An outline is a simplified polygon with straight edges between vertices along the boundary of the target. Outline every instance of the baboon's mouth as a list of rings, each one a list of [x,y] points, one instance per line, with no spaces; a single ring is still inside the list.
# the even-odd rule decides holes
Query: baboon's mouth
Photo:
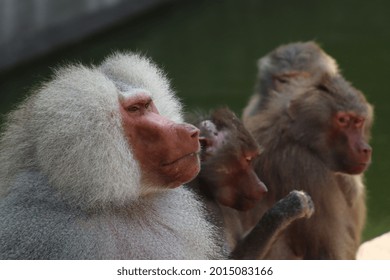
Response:
[[[191,153],[185,154],[185,155],[178,158],[172,161],[168,162],[162,164],[162,166],[168,166],[173,165],[180,162],[184,160],[191,159],[198,156],[199,152],[193,152]]]

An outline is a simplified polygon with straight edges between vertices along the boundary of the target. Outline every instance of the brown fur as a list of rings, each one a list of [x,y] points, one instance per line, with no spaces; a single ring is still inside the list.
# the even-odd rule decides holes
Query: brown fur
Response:
[[[203,118],[195,123],[200,128],[200,139],[202,144],[201,159],[201,170],[197,177],[190,184],[190,188],[195,189],[205,203],[210,217],[220,228],[224,237],[223,247],[229,252],[232,258],[239,259],[260,259],[264,257],[279,234],[295,220],[304,217],[310,217],[313,212],[313,206],[310,198],[306,193],[294,191],[266,212],[259,222],[259,216],[253,217],[253,213],[247,211],[256,205],[266,193],[266,188],[254,172],[254,167],[253,163],[256,159],[260,150],[254,139],[235,115],[227,109],[220,109],[215,111],[208,117]],[[247,222],[251,225],[256,224],[256,227],[247,234],[248,229]]]
[[[316,211],[311,219],[297,221],[280,236],[265,258],[272,259],[354,259],[360,240],[365,218],[365,193],[361,171],[351,174],[350,169],[342,167],[341,162],[353,153],[342,137],[328,138],[334,124],[332,118],[339,111],[355,114],[365,119],[364,128],[360,131],[361,135],[356,136],[357,140],[368,147],[364,159],[370,158],[371,150],[365,143],[370,139],[369,133],[372,120],[372,106],[368,104],[363,94],[351,86],[339,73],[335,62],[315,44],[310,42],[292,44],[280,47],[260,60],[258,93],[253,97],[244,112],[244,124],[264,149],[256,164],[256,171],[268,187],[269,191],[263,202],[258,204],[254,211],[260,216],[277,201],[294,189],[303,190],[312,197]],[[304,75],[297,75],[301,71]],[[350,132],[343,131],[346,135]]]

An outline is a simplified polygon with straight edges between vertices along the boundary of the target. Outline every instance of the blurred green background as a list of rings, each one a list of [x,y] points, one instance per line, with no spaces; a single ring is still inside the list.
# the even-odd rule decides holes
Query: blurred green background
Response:
[[[366,94],[367,98],[375,107],[375,121],[372,144],[374,149],[373,163],[368,172],[366,178],[368,193],[368,220],[363,239],[368,239],[390,230],[390,150],[388,146],[390,134],[390,95],[386,87],[390,74],[390,2],[378,0],[347,0],[343,1],[287,0],[222,0],[218,1],[196,0],[174,2],[149,13],[119,24],[96,35],[86,38],[80,43],[64,47],[41,58],[25,63],[5,72],[0,73],[0,113],[2,118],[35,87],[41,82],[50,78],[53,69],[69,62],[98,63],[107,55],[117,50],[138,51],[149,56],[167,72],[174,88],[184,103],[188,112],[197,109],[207,110],[222,105],[227,105],[240,114],[253,90],[255,80],[257,59],[281,44],[297,41],[315,40],[332,56],[337,60],[345,77]]]

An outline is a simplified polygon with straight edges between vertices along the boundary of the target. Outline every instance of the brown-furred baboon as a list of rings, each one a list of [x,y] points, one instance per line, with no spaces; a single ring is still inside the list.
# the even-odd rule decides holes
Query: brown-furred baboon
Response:
[[[266,258],[273,259],[354,259],[359,246],[366,213],[363,173],[370,164],[372,149],[368,144],[373,117],[373,108],[366,100],[363,94],[346,81],[339,72],[335,60],[328,55],[314,42],[285,44],[259,60],[259,74],[257,91],[251,99],[243,114],[244,124],[264,150],[256,163],[256,172],[265,183],[269,190],[263,201],[256,206],[255,210],[260,216],[277,201],[294,189],[300,189],[308,193],[314,201],[315,212],[312,218],[298,221],[289,227],[274,244]]]
[[[25,101],[10,115],[0,141],[0,187],[2,195],[0,199],[0,259],[212,259],[226,257],[218,245],[216,227],[206,220],[203,207],[196,194],[180,186],[196,177],[199,170],[199,129],[182,121],[182,108],[171,89],[165,75],[148,59],[135,54],[116,54],[106,59],[99,67],[69,66],[57,71],[53,80],[43,85],[40,90]]]
[[[201,156],[201,170],[197,177],[189,183],[189,187],[196,190],[206,205],[211,220],[216,223],[221,230],[225,240],[222,245],[232,258],[239,259],[262,259],[269,248],[282,231],[290,225],[295,219],[312,216],[313,208],[310,197],[303,192],[293,191],[266,212],[259,222],[257,216],[253,217],[246,211],[253,208],[266,194],[267,189],[254,172],[254,164],[260,152],[259,146],[234,113],[225,107],[214,111],[208,116],[204,116],[193,122],[200,130]],[[251,230],[254,223],[256,227]]]

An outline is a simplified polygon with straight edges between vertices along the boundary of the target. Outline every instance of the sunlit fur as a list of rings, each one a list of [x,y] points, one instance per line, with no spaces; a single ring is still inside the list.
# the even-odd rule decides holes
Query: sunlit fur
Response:
[[[258,60],[258,78],[256,86],[256,91],[262,93],[251,96],[251,101],[246,107],[243,114],[244,118],[254,114],[258,110],[260,106],[264,106],[264,99],[267,99],[272,90],[276,90],[278,85],[277,78],[284,81],[295,80],[290,77],[306,77],[310,76],[310,82],[321,79],[323,72],[330,76],[336,76],[339,72],[338,65],[334,59],[327,54],[314,42],[299,42],[287,45],[283,45],[277,48],[268,55]]]

